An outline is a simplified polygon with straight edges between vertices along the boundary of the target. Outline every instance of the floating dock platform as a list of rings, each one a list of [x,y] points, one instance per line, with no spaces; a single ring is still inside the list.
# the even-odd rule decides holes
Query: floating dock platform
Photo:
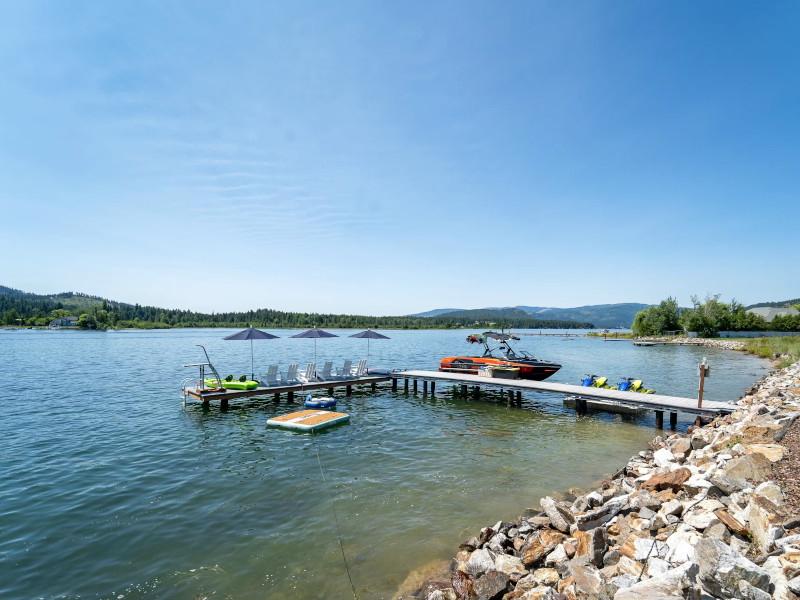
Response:
[[[348,421],[350,417],[348,414],[323,410],[311,409],[296,412],[270,419],[266,422],[268,426],[301,431],[313,431],[325,428]]]
[[[185,386],[182,391],[184,398],[190,398],[205,403],[213,401],[219,401],[224,409],[230,400],[257,396],[274,395],[276,400],[283,394],[287,394],[288,400],[293,401],[295,392],[304,394],[309,391],[327,388],[329,395],[333,395],[334,389],[344,387],[347,395],[351,395],[353,386],[369,384],[374,386],[378,383],[390,381],[391,377],[387,375],[374,376],[368,375],[362,377],[308,382],[266,386],[259,385],[257,388],[249,390],[209,390],[196,386]]]

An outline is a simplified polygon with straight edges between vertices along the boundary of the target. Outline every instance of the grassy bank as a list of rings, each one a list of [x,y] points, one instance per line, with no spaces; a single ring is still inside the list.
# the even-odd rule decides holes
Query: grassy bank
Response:
[[[755,338],[745,340],[747,352],[753,354],[774,360],[778,368],[783,368],[792,364],[800,359],[800,336],[792,337]]]

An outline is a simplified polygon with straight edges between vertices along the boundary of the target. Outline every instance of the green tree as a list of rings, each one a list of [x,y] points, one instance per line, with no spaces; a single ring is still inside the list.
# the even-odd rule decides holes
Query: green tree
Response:
[[[652,306],[637,313],[631,328],[636,335],[660,335],[667,331],[672,331],[680,329],[680,310],[676,298],[670,297],[664,300],[657,306]]]
[[[92,314],[85,313],[80,315],[77,322],[77,326],[81,328],[88,329],[97,329],[97,323],[94,315]]]
[[[14,325],[20,317],[16,309],[12,309],[6,310],[3,314],[3,325]]]

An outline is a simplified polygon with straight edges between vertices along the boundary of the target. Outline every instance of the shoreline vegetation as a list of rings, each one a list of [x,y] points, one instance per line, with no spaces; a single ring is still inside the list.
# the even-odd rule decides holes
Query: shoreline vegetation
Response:
[[[763,331],[800,332],[800,315],[777,315],[769,322],[763,317],[748,311],[743,305],[734,300],[729,303],[721,302],[719,294],[707,296],[703,303],[697,296],[692,296],[692,308],[680,308],[676,299],[671,297],[637,313],[631,326],[632,331],[638,336],[659,336],[671,331],[696,331],[701,338],[715,338],[720,331]],[[791,308],[800,307],[799,303]]]

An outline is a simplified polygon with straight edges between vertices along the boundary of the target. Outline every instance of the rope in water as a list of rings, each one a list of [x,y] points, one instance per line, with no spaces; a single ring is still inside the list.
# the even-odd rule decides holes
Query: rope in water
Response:
[[[353,593],[355,600],[358,600],[358,596],[356,590],[349,567],[347,562],[342,540],[340,528],[333,498],[327,481],[325,477],[318,449],[315,441],[314,440],[314,434],[312,430],[312,440],[318,461],[320,472],[328,494],[334,517],[337,533],[338,542],[341,550],[343,561]]]

